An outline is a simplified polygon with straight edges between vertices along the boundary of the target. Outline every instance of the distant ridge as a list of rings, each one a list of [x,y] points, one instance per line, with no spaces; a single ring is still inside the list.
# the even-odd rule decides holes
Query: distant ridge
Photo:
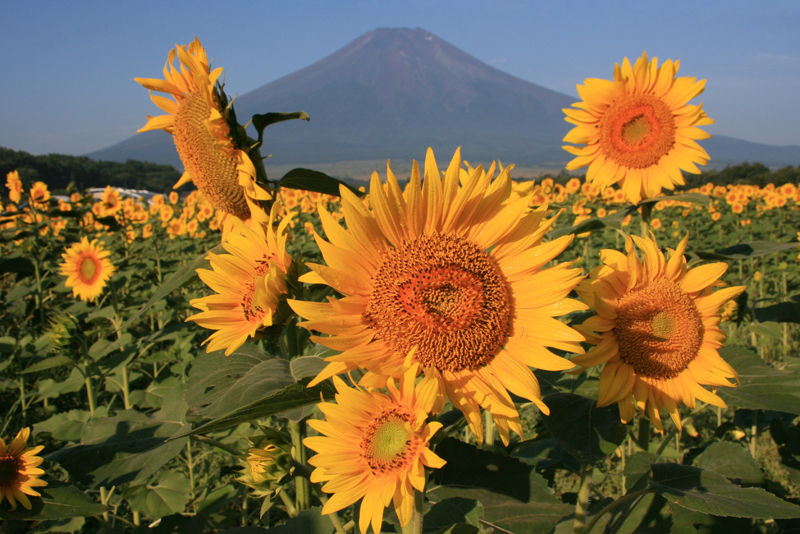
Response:
[[[469,161],[486,162],[496,159],[509,163],[560,168],[572,157],[561,149],[561,140],[572,126],[564,121],[563,109],[576,99],[515,77],[482,62],[421,28],[372,30],[318,62],[236,98],[235,107],[240,122],[246,122],[253,114],[271,111],[308,111],[312,122],[292,121],[267,128],[263,153],[274,155],[269,164],[309,164],[388,159],[403,161],[423,160],[427,146],[432,146],[440,160],[448,160],[457,146],[462,146],[462,156]],[[704,142],[715,167],[757,160],[771,167],[800,164],[800,146],[776,147],[719,136]],[[162,132],[146,132],[107,148],[88,154],[91,158],[118,161],[136,159],[181,166],[170,137]]]

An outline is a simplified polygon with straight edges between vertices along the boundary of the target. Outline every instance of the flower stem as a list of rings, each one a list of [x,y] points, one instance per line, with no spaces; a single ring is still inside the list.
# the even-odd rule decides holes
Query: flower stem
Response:
[[[593,466],[583,466],[581,473],[580,486],[577,498],[573,529],[573,534],[582,534],[586,522],[586,517],[588,510],[593,474]]]
[[[650,218],[654,203],[650,202],[641,205],[641,235],[646,238],[650,232]]]
[[[285,491],[281,489],[278,493],[286,508],[287,514],[290,517],[296,517],[298,514],[297,510],[291,498],[287,495]]]
[[[485,444],[488,448],[492,449],[494,447],[495,439],[495,426],[493,418],[491,412],[485,409],[484,414],[485,440]]]
[[[639,420],[638,435],[637,442],[637,446],[644,451],[649,451],[650,433],[650,421],[645,417],[641,417]]]
[[[305,421],[295,422],[291,420],[289,425],[290,429],[295,459],[298,464],[305,465],[306,461],[306,450],[302,440],[306,437],[306,425]],[[310,491],[309,482],[303,477],[295,477],[296,491],[296,505],[299,512],[309,508],[310,496]]]

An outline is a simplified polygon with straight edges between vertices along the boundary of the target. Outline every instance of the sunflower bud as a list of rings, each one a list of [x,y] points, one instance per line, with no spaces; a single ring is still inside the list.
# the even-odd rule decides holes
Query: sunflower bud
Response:
[[[70,314],[63,312],[57,312],[50,320],[50,328],[45,334],[50,341],[54,351],[61,351],[67,349],[75,335],[77,328],[77,320]]]
[[[294,470],[291,444],[283,434],[272,429],[262,427],[263,434],[248,438],[253,447],[249,448],[243,475],[236,480],[254,489],[254,495],[258,497],[266,497],[271,500],[276,497],[282,485],[291,480],[294,475]]]

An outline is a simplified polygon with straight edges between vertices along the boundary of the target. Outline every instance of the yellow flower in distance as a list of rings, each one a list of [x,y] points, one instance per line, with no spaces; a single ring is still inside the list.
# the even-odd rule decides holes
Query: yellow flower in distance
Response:
[[[323,508],[322,514],[334,513],[362,499],[358,526],[363,534],[371,523],[374,532],[381,532],[384,508],[393,502],[400,524],[406,526],[413,516],[414,490],[425,491],[425,467],[440,468],[446,463],[428,448],[428,441],[442,426],[439,422],[425,423],[435,399],[436,385],[429,376],[415,387],[414,382],[418,370],[416,363],[402,374],[398,386],[392,378],[386,383],[389,395],[369,389],[350,388],[338,377],[334,377],[337,404],[323,402],[318,405],[327,420],[309,420],[309,425],[324,436],[306,438],[303,444],[318,453],[308,461],[315,467],[310,480],[315,483],[324,482],[323,491],[333,494]]]
[[[688,77],[675,77],[679,67],[679,61],[668,60],[659,68],[655,57],[651,62],[644,53],[632,67],[627,57],[622,65],[616,64],[613,80],[588,79],[576,88],[583,101],[573,104],[573,108],[564,109],[567,121],[576,125],[564,138],[564,142],[585,146],[563,146],[565,150],[576,156],[567,166],[568,171],[589,165],[585,179],[603,188],[619,182],[626,198],[633,203],[657,196],[663,188],[672,190],[676,184],[685,185],[681,170],[697,174],[701,173],[695,164],[706,164],[710,157],[694,140],[712,137],[696,126],[714,124],[700,106],[685,104],[703,92],[706,81]]]
[[[280,223],[276,231],[272,225],[277,217],[279,205],[275,202],[267,223],[247,226],[234,218],[235,230],[230,233],[223,245],[228,254],[208,254],[213,270],[197,269],[199,277],[215,294],[190,301],[190,305],[202,311],[186,319],[195,322],[202,327],[216,331],[206,340],[208,352],[224,349],[227,356],[238,348],[250,337],[255,337],[258,331],[273,324],[272,320],[280,299],[286,292],[285,278],[292,260],[285,250],[287,237],[286,229],[295,213],[288,214]],[[258,216],[258,221],[266,217]]]
[[[501,437],[507,444],[510,429],[521,435],[520,417],[508,391],[534,402],[544,413],[550,413],[542,401],[539,385],[530,368],[553,370],[571,369],[573,364],[551,352],[546,346],[582,354],[582,335],[554,318],[586,306],[566,297],[581,279],[581,271],[565,264],[544,268],[572,242],[571,234],[543,244],[543,237],[554,221],[544,220],[547,206],[530,209],[530,196],[513,195],[508,166],[493,181],[494,165],[486,173],[480,166],[470,171],[461,168],[460,148],[455,154],[442,180],[431,149],[427,152],[423,184],[415,161],[410,182],[403,193],[387,163],[388,182],[385,187],[374,172],[367,200],[341,187],[341,206],[349,229],[342,229],[322,205],[318,211],[329,242],[314,234],[327,265],[307,264],[314,271],[301,277],[302,282],[327,284],[346,297],[324,303],[288,301],[297,314],[309,320],[299,325],[331,336],[311,339],[342,353],[326,359],[331,362],[311,384],[357,368],[368,369],[359,385],[382,388],[388,377],[400,378],[408,357],[437,382],[437,412],[448,398],[466,417],[477,440],[482,442],[481,406],[492,413]]]
[[[81,242],[73,244],[62,256],[64,262],[60,264],[60,274],[68,277],[64,285],[72,288],[74,296],[84,301],[94,300],[101,295],[106,283],[114,273],[116,269],[108,258],[110,252],[103,249],[103,243],[95,239],[90,242],[85,236]]]
[[[719,328],[721,307],[744,291],[745,287],[730,287],[711,292],[727,269],[727,263],[706,264],[688,270],[684,254],[688,240],[688,233],[667,261],[653,238],[629,237],[626,242],[627,255],[615,250],[601,250],[602,265],[591,272],[590,277],[578,286],[577,291],[583,300],[597,311],[597,315],[587,319],[579,328],[596,347],[570,361],[583,367],[605,364],[599,382],[599,407],[618,402],[622,421],[629,421],[638,407],[640,417],[646,412],[658,430],[663,431],[659,413],[665,407],[680,430],[680,417],[677,406],[682,404],[694,409],[697,399],[724,408],[724,400],[702,386],[732,386],[730,379],[738,379],[735,370],[719,356],[717,349],[723,346],[726,336]],[[641,250],[642,262],[637,258],[634,243]]]
[[[9,190],[9,196],[10,200],[16,204],[19,204],[23,190],[23,185],[17,170],[7,173],[7,179],[6,186]]]
[[[31,510],[32,506],[27,496],[41,496],[32,488],[46,486],[47,482],[40,479],[44,471],[38,467],[43,461],[43,457],[35,456],[43,449],[43,445],[30,448],[25,448],[30,435],[30,428],[21,429],[7,448],[5,440],[0,437],[0,504],[5,497],[11,505],[11,510],[15,510],[17,500],[26,509]]]
[[[192,181],[214,207],[245,221],[251,218],[251,198],[269,199],[270,195],[255,183],[256,169],[247,154],[234,145],[220,102],[218,90],[214,86],[222,72],[222,67],[210,71],[206,52],[196,37],[188,46],[177,46],[170,52],[164,70],[164,80],[157,79],[135,78],[137,82],[150,90],[153,102],[168,114],[154,117],[148,116],[149,121],[139,132],[161,129],[171,134],[186,171],[174,188]],[[152,94],[152,90],[170,94],[175,100]],[[177,56],[181,69],[175,69],[173,63]]]

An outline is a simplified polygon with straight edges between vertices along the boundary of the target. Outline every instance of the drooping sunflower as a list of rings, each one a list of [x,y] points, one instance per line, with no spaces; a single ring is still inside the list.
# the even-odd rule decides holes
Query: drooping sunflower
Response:
[[[169,54],[164,70],[164,80],[157,79],[135,78],[136,81],[151,91],[151,98],[156,105],[169,114],[149,118],[148,122],[139,132],[160,129],[172,134],[185,171],[175,188],[192,181],[215,208],[245,221],[250,219],[253,206],[251,199],[270,199],[270,194],[256,183],[256,170],[247,153],[234,144],[220,99],[219,89],[215,88],[215,84],[222,72],[222,68],[210,70],[206,53],[199,40],[195,38],[188,46],[176,46]],[[169,93],[175,100],[152,94],[152,91]],[[181,65],[179,70],[174,68],[173,63],[176,57]]]
[[[660,68],[655,57],[650,62],[645,52],[632,67],[627,58],[615,67],[614,80],[588,79],[576,88],[583,101],[563,110],[567,116],[565,120],[576,125],[564,138],[564,142],[585,146],[563,146],[565,150],[576,156],[567,166],[568,171],[589,165],[585,179],[603,188],[619,183],[629,201],[634,203],[657,196],[663,188],[672,190],[676,184],[685,185],[681,170],[699,174],[696,164],[706,164],[710,157],[695,140],[706,139],[712,136],[696,127],[715,123],[702,109],[702,104],[697,106],[685,104],[703,92],[706,81],[688,77],[676,77],[680,61],[667,60]]]
[[[327,284],[346,297],[324,303],[288,301],[296,313],[308,320],[300,325],[330,336],[311,339],[342,353],[328,358],[329,364],[311,384],[360,367],[368,370],[359,384],[379,388],[391,377],[398,378],[409,362],[418,362],[425,374],[436,378],[438,412],[447,398],[464,413],[477,440],[482,441],[481,406],[492,413],[502,439],[507,443],[510,429],[521,435],[520,418],[508,391],[535,402],[543,412],[550,413],[541,398],[540,387],[530,368],[561,371],[574,365],[550,351],[547,347],[583,354],[581,334],[554,318],[586,306],[566,297],[581,279],[581,271],[565,264],[544,268],[572,242],[572,235],[543,243],[543,237],[554,221],[544,219],[548,206],[530,209],[531,194],[513,197],[508,167],[493,181],[494,164],[487,173],[480,166],[469,172],[461,167],[460,148],[455,154],[442,180],[431,149],[427,152],[423,184],[415,161],[409,185],[403,192],[387,164],[388,182],[385,186],[374,172],[368,199],[361,199],[343,187],[341,204],[348,228],[343,229],[322,205],[318,211],[329,242],[314,234],[327,265],[308,264],[312,271],[300,279],[305,282]]]
[[[89,242],[87,237],[83,237],[81,242],[73,244],[62,256],[64,262],[60,264],[60,274],[68,277],[64,285],[72,288],[74,296],[84,301],[94,300],[101,295],[106,283],[117,269],[108,258],[110,252],[103,249],[103,243],[95,239]]]
[[[25,428],[19,431],[8,447],[4,440],[0,437],[0,504],[5,497],[11,505],[11,510],[15,510],[17,501],[26,509],[31,510],[32,506],[28,496],[41,496],[34,488],[46,486],[47,482],[38,478],[44,475],[44,471],[38,467],[43,461],[43,457],[35,456],[45,447],[39,446],[29,448],[25,447],[30,435],[30,428]]]
[[[279,205],[275,202],[269,217],[258,216],[257,219],[268,218],[266,223],[247,226],[234,218],[235,231],[230,233],[223,245],[228,254],[208,254],[213,270],[197,269],[198,274],[203,282],[216,293],[199,299],[194,299],[189,303],[202,312],[186,318],[205,328],[216,330],[206,341],[208,352],[225,349],[228,356],[250,337],[254,337],[260,329],[270,326],[280,298],[286,293],[286,276],[291,264],[291,257],[286,253],[285,246],[287,238],[286,230],[294,213],[289,213],[280,223],[276,231],[273,226],[278,214]]]
[[[717,349],[723,346],[726,336],[720,328],[720,307],[746,290],[744,286],[730,287],[712,291],[729,266],[725,263],[711,263],[688,269],[684,255],[688,239],[688,233],[667,261],[653,238],[629,237],[626,242],[627,255],[615,250],[601,250],[602,266],[598,267],[576,289],[583,301],[596,310],[597,314],[578,327],[595,347],[570,361],[586,368],[605,363],[599,382],[599,407],[618,402],[622,421],[628,422],[638,409],[639,415],[647,414],[658,430],[663,431],[659,413],[665,407],[679,429],[680,425],[679,404],[695,408],[697,399],[724,408],[726,404],[719,396],[703,387],[733,386],[729,379],[738,379],[735,370],[719,356]],[[634,243],[641,252],[642,262],[637,258]]]
[[[428,376],[415,387],[414,383],[418,364],[414,364],[400,376],[399,386],[391,378],[387,382],[388,395],[369,389],[350,388],[338,377],[333,378],[337,389],[336,404],[323,402],[318,405],[327,420],[309,420],[309,425],[324,436],[306,438],[303,444],[318,453],[308,461],[316,468],[311,475],[311,482],[324,482],[323,491],[333,494],[323,508],[322,514],[337,512],[362,498],[359,523],[360,531],[365,534],[370,523],[374,532],[381,532],[384,508],[393,502],[400,524],[406,526],[413,515],[414,489],[424,492],[425,482],[424,467],[439,468],[446,463],[428,448],[428,442],[442,425],[437,422],[425,423],[431,407],[435,402],[437,384]]]

